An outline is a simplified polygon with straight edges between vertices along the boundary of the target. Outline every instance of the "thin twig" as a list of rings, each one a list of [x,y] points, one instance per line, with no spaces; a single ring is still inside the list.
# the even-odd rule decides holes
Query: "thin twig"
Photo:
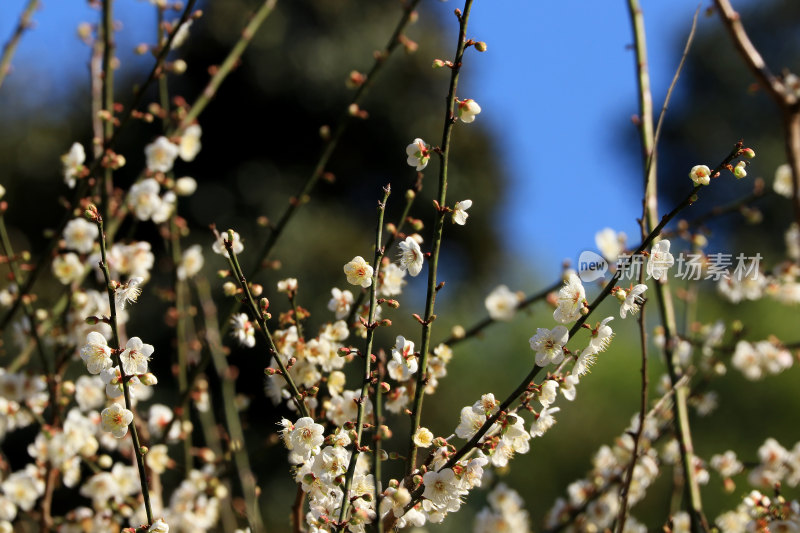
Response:
[[[363,379],[360,396],[357,401],[358,405],[355,431],[356,435],[352,444],[353,448],[344,481],[342,500],[339,516],[337,531],[341,531],[345,527],[350,503],[350,491],[355,473],[357,460],[362,449],[361,442],[364,426],[364,421],[366,405],[369,400],[369,388],[372,381],[371,368],[374,333],[378,325],[375,321],[375,316],[377,305],[377,294],[381,262],[386,249],[381,245],[382,241],[383,221],[386,205],[391,189],[388,184],[384,189],[383,199],[378,206],[378,219],[376,231],[374,260],[372,265],[373,271],[372,282],[370,286],[368,318],[365,325],[366,331],[365,351],[361,354],[364,360]],[[374,483],[378,484],[377,478]]]
[[[439,185],[437,199],[438,203],[431,242],[432,246],[428,263],[428,278],[426,302],[422,328],[419,360],[414,397],[411,410],[412,425],[409,431],[409,450],[405,474],[410,474],[416,469],[417,449],[413,437],[420,424],[426,382],[428,378],[427,370],[432,324],[435,319],[434,312],[435,299],[438,291],[437,282],[437,270],[443,230],[446,217],[446,196],[448,181],[448,167],[450,151],[450,142],[455,118],[456,93],[463,56],[467,46],[466,31],[473,0],[465,0],[463,12],[456,10],[456,14],[459,24],[459,30],[446,103],[446,107],[442,137],[438,152],[440,157]]]
[[[642,225],[642,233],[645,234],[645,227],[651,232],[656,225],[657,215],[657,149],[653,131],[653,118],[650,104],[652,100],[647,65],[647,52],[644,19],[638,0],[628,0],[637,59],[638,89],[642,112],[639,127],[643,151],[645,155],[645,180]],[[676,392],[676,415],[675,419],[677,439],[680,445],[685,483],[686,497],[692,521],[692,531],[708,531],[708,525],[703,513],[699,487],[694,469],[694,461],[691,431],[689,426],[686,390],[682,389]],[[663,281],[656,280],[655,286],[661,318],[665,331],[664,357],[671,383],[676,383],[680,376],[673,359],[674,345],[672,336],[677,330],[672,296],[666,277]],[[622,508],[619,513],[624,522],[626,509]]]
[[[29,0],[20,17],[17,25],[12,35],[3,48],[3,52],[0,58],[0,88],[11,68],[11,61],[16,51],[18,45],[25,30],[31,27],[31,19],[39,4],[39,0]]]
[[[121,349],[117,317],[115,293],[108,266],[103,218],[95,213],[94,220],[99,231],[99,238],[101,257],[99,265],[104,277],[109,304],[110,312],[108,319],[112,334],[112,348],[119,371],[125,405],[126,410],[132,411],[132,405],[129,384],[130,376],[126,375],[121,359]],[[146,516],[148,524],[153,524],[153,515],[151,506],[142,446],[141,446],[136,425],[135,417],[129,425],[140,481]]]

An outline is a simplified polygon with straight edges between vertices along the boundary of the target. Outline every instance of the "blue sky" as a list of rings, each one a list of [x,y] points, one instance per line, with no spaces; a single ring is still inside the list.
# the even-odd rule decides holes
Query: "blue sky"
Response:
[[[622,147],[620,140],[637,107],[630,23],[625,0],[605,1],[477,0],[474,5],[468,36],[488,42],[489,52],[471,57],[469,74],[462,77],[461,97],[474,98],[484,109],[478,120],[487,122],[494,131],[512,179],[500,223],[513,248],[526,261],[535,262],[536,270],[549,278],[557,275],[563,258],[576,259],[581,250],[594,248],[594,233],[607,226],[635,235],[642,193],[633,184],[640,171],[629,154],[638,154],[639,146]],[[25,74],[44,94],[68,83],[84,83],[88,51],[75,37],[78,23],[97,20],[99,14],[84,1],[46,0],[35,17],[36,27],[24,37],[14,63],[19,67],[36,67]],[[652,82],[657,110],[674,73],[698,0],[644,0]],[[129,51],[138,43],[152,41],[154,14],[148,2],[127,0],[116,2],[116,16],[126,22],[117,38],[120,51]],[[0,20],[0,39],[5,43],[26,0],[4,0]],[[700,15],[698,32],[719,21]],[[127,57],[125,69],[149,63],[149,57],[133,62]],[[449,11],[461,4],[452,0],[441,6]]]

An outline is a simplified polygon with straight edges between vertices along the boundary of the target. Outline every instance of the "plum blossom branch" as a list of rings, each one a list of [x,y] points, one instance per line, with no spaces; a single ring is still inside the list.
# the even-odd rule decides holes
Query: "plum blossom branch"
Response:
[[[355,473],[357,460],[362,449],[361,442],[364,426],[364,419],[369,389],[372,382],[372,373],[371,368],[374,333],[377,326],[375,322],[375,315],[377,304],[377,293],[381,261],[385,252],[385,248],[381,247],[384,215],[387,201],[392,189],[387,184],[384,188],[384,195],[382,200],[378,205],[378,218],[375,241],[375,251],[372,266],[373,271],[371,284],[369,290],[369,306],[368,317],[365,325],[366,333],[365,350],[363,354],[364,363],[363,380],[360,396],[357,401],[358,405],[354,440],[353,447],[344,482],[342,500],[339,517],[339,530],[344,527],[350,502],[350,491]],[[380,484],[380,480],[376,476],[375,481],[376,486]],[[376,431],[380,430],[376,423]],[[376,500],[376,510],[379,502]],[[376,384],[376,389],[380,388]],[[376,394],[380,394],[379,390]]]
[[[641,114],[639,129],[643,152],[645,156],[644,173],[644,198],[641,225],[642,236],[657,225],[657,147],[653,128],[652,99],[647,62],[646,34],[643,14],[638,0],[629,0],[628,4],[634,37],[637,60],[638,86]],[[693,531],[709,529],[703,513],[699,487],[694,469],[693,449],[691,433],[688,420],[687,389],[683,388],[676,391],[676,433],[680,446],[685,483],[686,499],[690,508]],[[655,283],[661,318],[665,331],[666,340],[664,354],[671,383],[675,384],[679,377],[679,372],[672,357],[674,348],[672,333],[676,331],[676,324],[673,300],[667,278]],[[630,485],[623,485],[622,494],[622,505],[620,509],[620,523],[624,526],[627,510],[627,492]],[[642,394],[646,395],[646,373],[642,379]],[[641,430],[641,426],[633,446],[638,447]],[[632,471],[636,460],[632,460],[628,483],[632,477]],[[646,396],[641,400],[646,403]],[[646,368],[646,362],[642,365]]]
[[[740,15],[733,8],[729,0],[715,0],[715,4],[720,14],[722,21],[742,59],[764,89],[775,102],[781,113],[784,130],[785,151],[788,163],[792,171],[792,200],[796,222],[800,224],[800,101],[797,94],[788,88],[781,79],[773,74],[753,43],[750,39],[741,21]]]
[[[450,456],[448,460],[438,471],[451,468],[463,457],[477,447],[481,439],[498,419],[503,416],[514,401],[525,393],[543,367],[535,365],[513,391],[498,407],[495,413],[489,417],[467,443]],[[696,201],[698,192],[703,186],[697,185],[692,188],[687,196],[668,213],[664,215],[658,225],[653,229],[636,249],[632,255],[639,255],[648,248],[654,239],[658,237],[663,229],[680,212]],[[568,332],[568,341],[574,337],[594,311],[610,293],[622,274],[622,269],[616,271],[599,295],[586,307],[584,312]],[[742,154],[743,143],[739,140],[733,149],[713,171],[711,175],[716,176],[735,158]],[[422,497],[424,487],[420,486],[413,491],[411,501],[403,507],[406,512],[412,508]],[[389,516],[385,520],[384,529],[392,528],[399,517]],[[684,383],[681,379],[672,385],[677,391],[677,385]]]
[[[467,46],[466,31],[473,0],[465,0],[463,11],[456,9],[455,14],[459,23],[459,30],[446,103],[446,107],[441,144],[438,151],[440,158],[439,183],[436,215],[431,241],[432,247],[428,264],[428,280],[425,311],[422,326],[419,367],[411,412],[412,424],[410,431],[408,460],[406,474],[412,473],[416,469],[417,447],[413,437],[420,425],[422,406],[425,390],[432,323],[435,319],[434,310],[435,298],[438,291],[437,282],[437,270],[443,230],[446,217],[446,198],[451,135],[455,120],[456,93],[463,56]]]
[[[98,229],[101,258],[99,265],[104,277],[109,304],[110,314],[108,321],[112,334],[113,351],[116,363],[119,369],[120,377],[126,409],[131,412],[132,406],[129,384],[129,378],[126,374],[125,367],[121,360],[121,348],[118,327],[114,282],[112,282],[108,266],[104,222],[94,206],[90,206],[87,210],[87,217],[94,221]],[[153,523],[153,514],[150,501],[150,497],[144,461],[145,450],[140,443],[135,420],[131,418],[128,427],[131,434],[139,475],[146,516],[149,525]]]
[[[242,272],[241,267],[233,247],[232,230],[222,239],[228,256],[229,263],[243,294],[243,302],[249,309],[252,316],[258,323],[266,341],[269,354],[269,360],[274,359],[282,376],[289,386],[293,400],[300,413],[304,416],[310,416],[309,412],[302,395],[296,385],[286,366],[282,361],[266,322],[268,313],[266,311],[269,302],[263,297],[261,307],[256,303],[247,280]]]

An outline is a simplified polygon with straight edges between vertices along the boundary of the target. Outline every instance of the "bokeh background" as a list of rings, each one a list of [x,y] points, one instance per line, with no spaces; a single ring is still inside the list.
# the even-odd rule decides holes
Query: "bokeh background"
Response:
[[[594,249],[594,233],[607,226],[627,233],[635,244],[641,205],[641,159],[632,116],[638,112],[630,24],[625,2],[539,2],[513,0],[475,3],[468,36],[488,43],[488,52],[467,54],[458,96],[478,100],[483,110],[473,125],[456,124],[448,199],[473,199],[468,225],[446,227],[440,278],[448,284],[438,297],[434,341],[442,340],[456,323],[468,326],[484,317],[483,297],[500,283],[531,294],[559,279],[563,259],[575,261],[582,250]],[[209,224],[237,228],[254,251],[268,233],[255,222],[260,215],[275,219],[312,170],[320,149],[319,126],[336,123],[353,92],[344,84],[350,70],[367,70],[374,51],[384,46],[401,13],[397,1],[304,1],[280,2],[200,120],[204,149],[193,163],[176,167],[176,174],[196,177],[198,193],[178,205],[193,229],[189,240],[210,247]],[[405,163],[404,148],[416,136],[435,144],[440,135],[448,71],[430,69],[433,58],[451,58],[455,40],[454,2],[422,1],[418,22],[406,32],[420,49],[392,57],[362,105],[370,119],[352,124],[327,168],[337,177],[333,183],[321,183],[272,254],[282,266],[257,278],[273,294],[278,279],[298,277],[300,303],[311,311],[311,330],[330,317],[325,308],[332,287],[346,288],[340,265],[356,255],[368,256],[373,236],[374,206],[386,182],[395,188],[386,216],[393,221],[401,209],[400,193],[414,182],[415,174]],[[62,215],[57,199],[69,193],[61,179],[59,158],[75,140],[90,146],[89,49],[75,36],[78,23],[99,21],[99,11],[86,2],[50,0],[34,15],[35,25],[24,37],[0,96],[0,181],[6,188],[15,248],[37,252]],[[784,162],[779,114],[737,57],[716,16],[705,16],[702,3],[696,39],[666,117],[659,161],[661,207],[686,194],[691,165],[716,165],[739,138],[758,152],[748,172],[771,183],[775,168]],[[581,384],[574,404],[562,402],[557,425],[501,477],[524,496],[536,530],[556,497],[590,468],[591,453],[623,432],[638,406],[639,355],[633,321],[618,321],[615,343]],[[459,409],[488,391],[505,398],[533,362],[527,340],[538,327],[552,327],[551,311],[542,303],[508,323],[495,325],[480,338],[461,344],[436,397],[426,399],[424,421],[436,434],[449,435],[457,425]],[[696,450],[702,458],[734,447],[744,460],[755,459],[757,447],[770,435],[789,448],[800,439],[796,369],[762,383],[747,382],[733,371],[713,387],[720,395],[720,409],[710,417],[694,419]],[[263,489],[264,517],[273,531],[288,529],[288,511],[294,492],[282,446],[270,436],[280,415],[263,395],[263,357],[234,348],[229,361],[243,370],[236,389],[251,400],[244,414],[255,472]],[[189,40],[174,56],[187,60],[187,73],[169,78],[170,90],[193,102],[208,80],[208,67],[222,61],[257,2],[246,0],[201,0],[204,17],[193,24]],[[736,213],[709,224],[709,252],[763,254],[768,268],[783,255],[783,233],[791,220],[790,201],[768,194],[757,203],[764,221],[751,227]],[[791,0],[735,1],[756,44],[772,68],[800,71],[800,5]],[[697,4],[686,0],[644,2],[655,105],[659,110],[683,49]],[[743,320],[746,338],[759,341],[772,332],[787,342],[797,341],[798,310],[765,301],[730,305],[719,299],[709,281],[701,286],[698,319],[704,322]],[[155,42],[156,16],[148,1],[116,1],[118,58],[117,97],[124,104],[152,66],[152,56],[134,54],[137,44]],[[155,372],[168,376],[174,332],[159,318],[168,306],[149,290],[135,309],[128,331],[144,331],[156,347]],[[158,124],[128,127],[119,147],[129,164],[117,174],[117,184],[125,188],[144,164],[143,147],[159,134]],[[665,470],[650,496],[632,512],[655,530],[669,509],[671,473]],[[410,279],[392,335],[419,336],[411,312],[423,312],[424,280]],[[749,193],[753,181],[724,179],[708,189],[688,217]],[[744,478],[733,495],[724,495],[715,475],[703,494],[710,518],[734,506],[746,489]],[[462,511],[431,531],[464,531],[484,500],[477,490]],[[437,167],[434,160],[426,171],[425,188],[411,215],[428,220]],[[6,0],[0,8],[0,40],[11,34],[24,1]],[[151,240],[162,253],[156,228],[140,223],[130,235]],[[6,441],[2,449],[12,460],[25,462],[25,452]],[[157,399],[170,404],[176,395],[166,377]],[[226,265],[207,254],[207,274]],[[650,367],[654,383],[662,370],[655,354]],[[598,317],[616,314],[616,304],[608,303]],[[380,345],[391,348],[394,336],[385,336]],[[152,282],[167,286],[166,271]],[[2,362],[14,356],[7,343]],[[42,292],[57,286],[45,278]],[[287,307],[275,294],[275,310]],[[396,436],[408,422],[398,418]]]

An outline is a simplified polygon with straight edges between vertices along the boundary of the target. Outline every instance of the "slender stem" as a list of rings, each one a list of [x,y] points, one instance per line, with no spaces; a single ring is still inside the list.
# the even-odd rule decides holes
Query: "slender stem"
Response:
[[[265,313],[261,311],[252,294],[248,283],[242,271],[237,257],[232,248],[232,242],[226,238],[223,241],[228,254],[229,262],[242,291],[244,304],[249,307],[252,316],[259,324],[262,334],[267,342],[267,346],[269,354],[269,359],[274,359],[279,369],[280,373],[286,381],[289,387],[293,400],[302,416],[310,416],[309,412],[303,397],[296,385],[286,366],[281,360],[279,353],[275,345],[266,321]]]
[[[173,277],[175,292],[176,326],[175,332],[177,343],[178,390],[181,395],[188,394],[188,382],[187,378],[188,356],[187,316],[188,312],[187,285],[185,280],[179,279],[177,272],[182,259],[180,240],[180,231],[177,225],[175,213],[170,218],[170,247],[172,255]],[[183,440],[183,465],[186,472],[191,471],[193,464],[191,452],[192,442],[192,435],[188,434]],[[181,408],[180,413],[180,422],[183,429],[190,420],[190,413],[188,408]]]
[[[384,189],[383,199],[378,205],[378,220],[376,229],[375,248],[373,263],[373,274],[369,292],[369,307],[366,332],[365,350],[362,354],[364,362],[363,380],[358,404],[356,426],[356,438],[352,444],[353,448],[347,470],[344,483],[338,530],[341,531],[345,526],[350,503],[350,491],[355,473],[358,457],[362,449],[361,442],[364,426],[364,421],[369,389],[372,379],[372,373],[371,368],[374,333],[378,325],[375,321],[375,314],[377,306],[377,293],[381,263],[385,250],[381,245],[382,241],[383,222],[386,204],[391,191],[388,184]],[[363,452],[369,449],[364,447]],[[378,484],[377,477],[374,483]]]
[[[158,77],[159,101],[163,115],[162,122],[162,127],[166,132],[169,128],[170,118],[170,109],[168,83],[166,75],[162,72]],[[156,5],[157,15],[157,42],[161,44],[164,40],[164,11],[166,7],[159,4]],[[166,46],[165,44],[161,46]]]
[[[195,102],[181,121],[176,133],[180,133],[187,127],[192,124],[213,98],[222,82],[233,69],[244,51],[250,43],[260,26],[273,10],[278,0],[266,0],[255,14],[254,14],[242,33],[240,38],[219,67],[200,96]]]
[[[102,35],[103,45],[102,68],[103,96],[102,100],[103,122],[103,146],[107,145],[114,132],[114,112],[113,63],[115,47],[113,20],[113,0],[103,0],[102,7]],[[110,166],[105,167],[103,173],[103,179],[98,182],[100,197],[101,216],[106,220],[110,220],[110,198],[113,193],[113,172]],[[101,153],[101,160],[105,154]]]
[[[439,148],[440,160],[439,185],[437,199],[438,205],[431,242],[432,246],[428,263],[428,281],[425,310],[422,326],[420,349],[420,358],[414,397],[411,412],[412,424],[410,430],[408,460],[405,473],[410,474],[416,469],[417,455],[417,447],[414,442],[413,437],[420,425],[425,386],[428,378],[427,369],[432,323],[435,319],[434,308],[437,289],[437,272],[443,229],[447,212],[445,208],[446,204],[448,169],[452,131],[456,119],[455,112],[456,91],[464,52],[467,46],[466,31],[473,0],[465,0],[463,12],[455,10],[459,23],[459,30],[448,93],[446,100],[446,107],[441,144]]]
[[[103,219],[97,214],[95,221],[99,231],[99,239],[101,255],[99,266],[103,273],[109,302],[110,314],[108,322],[111,328],[112,334],[113,351],[120,375],[126,409],[132,412],[132,405],[129,387],[130,376],[126,376],[121,359],[121,348],[118,327],[114,285],[111,279],[107,261],[106,243]],[[146,515],[148,524],[153,524],[153,515],[151,505],[143,454],[136,426],[136,422],[133,418],[128,426],[132,438],[135,456],[139,474]]]
[[[656,148],[652,124],[653,120],[652,109],[645,111],[647,102],[651,102],[649,79],[646,66],[647,60],[644,20],[638,0],[628,0],[637,54],[639,91],[642,113],[640,128],[641,141],[645,155],[645,196],[642,232],[646,226],[650,231],[655,227],[657,218],[657,195]],[[691,432],[688,419],[687,390],[683,388],[676,391],[676,414],[675,421],[678,440],[680,444],[685,483],[685,495],[692,519],[692,531],[708,530],[707,522],[703,514],[699,487],[695,473]],[[673,360],[674,344],[672,336],[677,330],[673,301],[667,278],[655,283],[662,323],[664,327],[666,340],[664,354],[671,383],[675,384],[681,375]],[[626,509],[622,507],[620,516],[624,519]]]
[[[25,30],[31,26],[31,21],[33,14],[39,6],[39,0],[29,0],[20,17],[17,25],[11,37],[6,43],[3,48],[3,52],[0,58],[0,88],[11,68],[11,61],[16,51],[18,45]]]
[[[416,187],[408,190],[405,197],[406,201],[402,212],[395,227],[395,230],[390,235],[384,245],[384,250],[389,250],[392,246],[397,238],[402,235],[402,230],[407,221],[408,215],[416,197],[415,189],[421,190],[421,180]],[[355,318],[362,304],[366,294],[366,291],[361,291],[356,300],[351,306],[350,312],[345,320],[349,328],[357,323]]]
[[[223,348],[217,316],[217,309],[213,302],[209,285],[205,279],[197,279],[195,283],[197,288],[198,296],[203,313],[206,343],[217,373],[221,380],[222,403],[226,427],[231,440],[230,446],[236,467],[236,474],[240,483],[245,501],[248,519],[250,526],[254,533],[263,531],[263,523],[257,497],[258,491],[255,478],[250,465],[244,433],[235,400],[235,379],[228,365]]]
[[[644,429],[647,405],[648,391],[647,336],[645,326],[645,319],[646,313],[645,304],[642,304],[639,315],[637,319],[639,330],[641,361],[641,378],[639,423],[634,435],[634,439],[630,462],[620,490],[620,507],[617,522],[617,533],[623,533],[628,514],[628,506],[629,494]],[[643,202],[643,214],[640,224],[642,238],[646,238],[646,214],[648,207],[647,202]],[[644,280],[644,272],[640,270],[639,281],[640,285]]]
[[[646,233],[645,228],[651,232],[657,224],[657,170],[656,147],[653,128],[652,101],[647,63],[647,54],[644,19],[638,0],[629,0],[629,8],[633,32],[636,45],[638,83],[641,117],[639,128],[644,156],[645,180],[645,196],[642,223],[642,235]],[[681,451],[685,483],[685,494],[692,521],[692,531],[708,531],[708,524],[703,514],[699,486],[694,469],[694,462],[691,432],[688,419],[687,388],[681,388],[676,391],[675,400],[676,418],[675,416],[676,432]],[[664,350],[665,362],[672,385],[676,383],[680,376],[680,372],[673,360],[674,348],[673,334],[677,332],[674,305],[667,278],[655,281],[655,288],[658,298],[661,321],[664,327],[666,341]],[[627,487],[623,495],[624,506],[619,511],[624,524],[627,502]]]
[[[381,385],[385,375],[385,352],[381,349],[378,354],[377,369],[377,383],[374,389],[374,398],[373,402],[375,431],[374,435],[373,468],[373,473],[375,492],[374,497],[375,509],[380,510],[382,487],[382,446],[383,432],[382,428],[383,422],[383,394],[381,390]],[[383,521],[376,519],[374,524],[377,533],[384,533]]]

